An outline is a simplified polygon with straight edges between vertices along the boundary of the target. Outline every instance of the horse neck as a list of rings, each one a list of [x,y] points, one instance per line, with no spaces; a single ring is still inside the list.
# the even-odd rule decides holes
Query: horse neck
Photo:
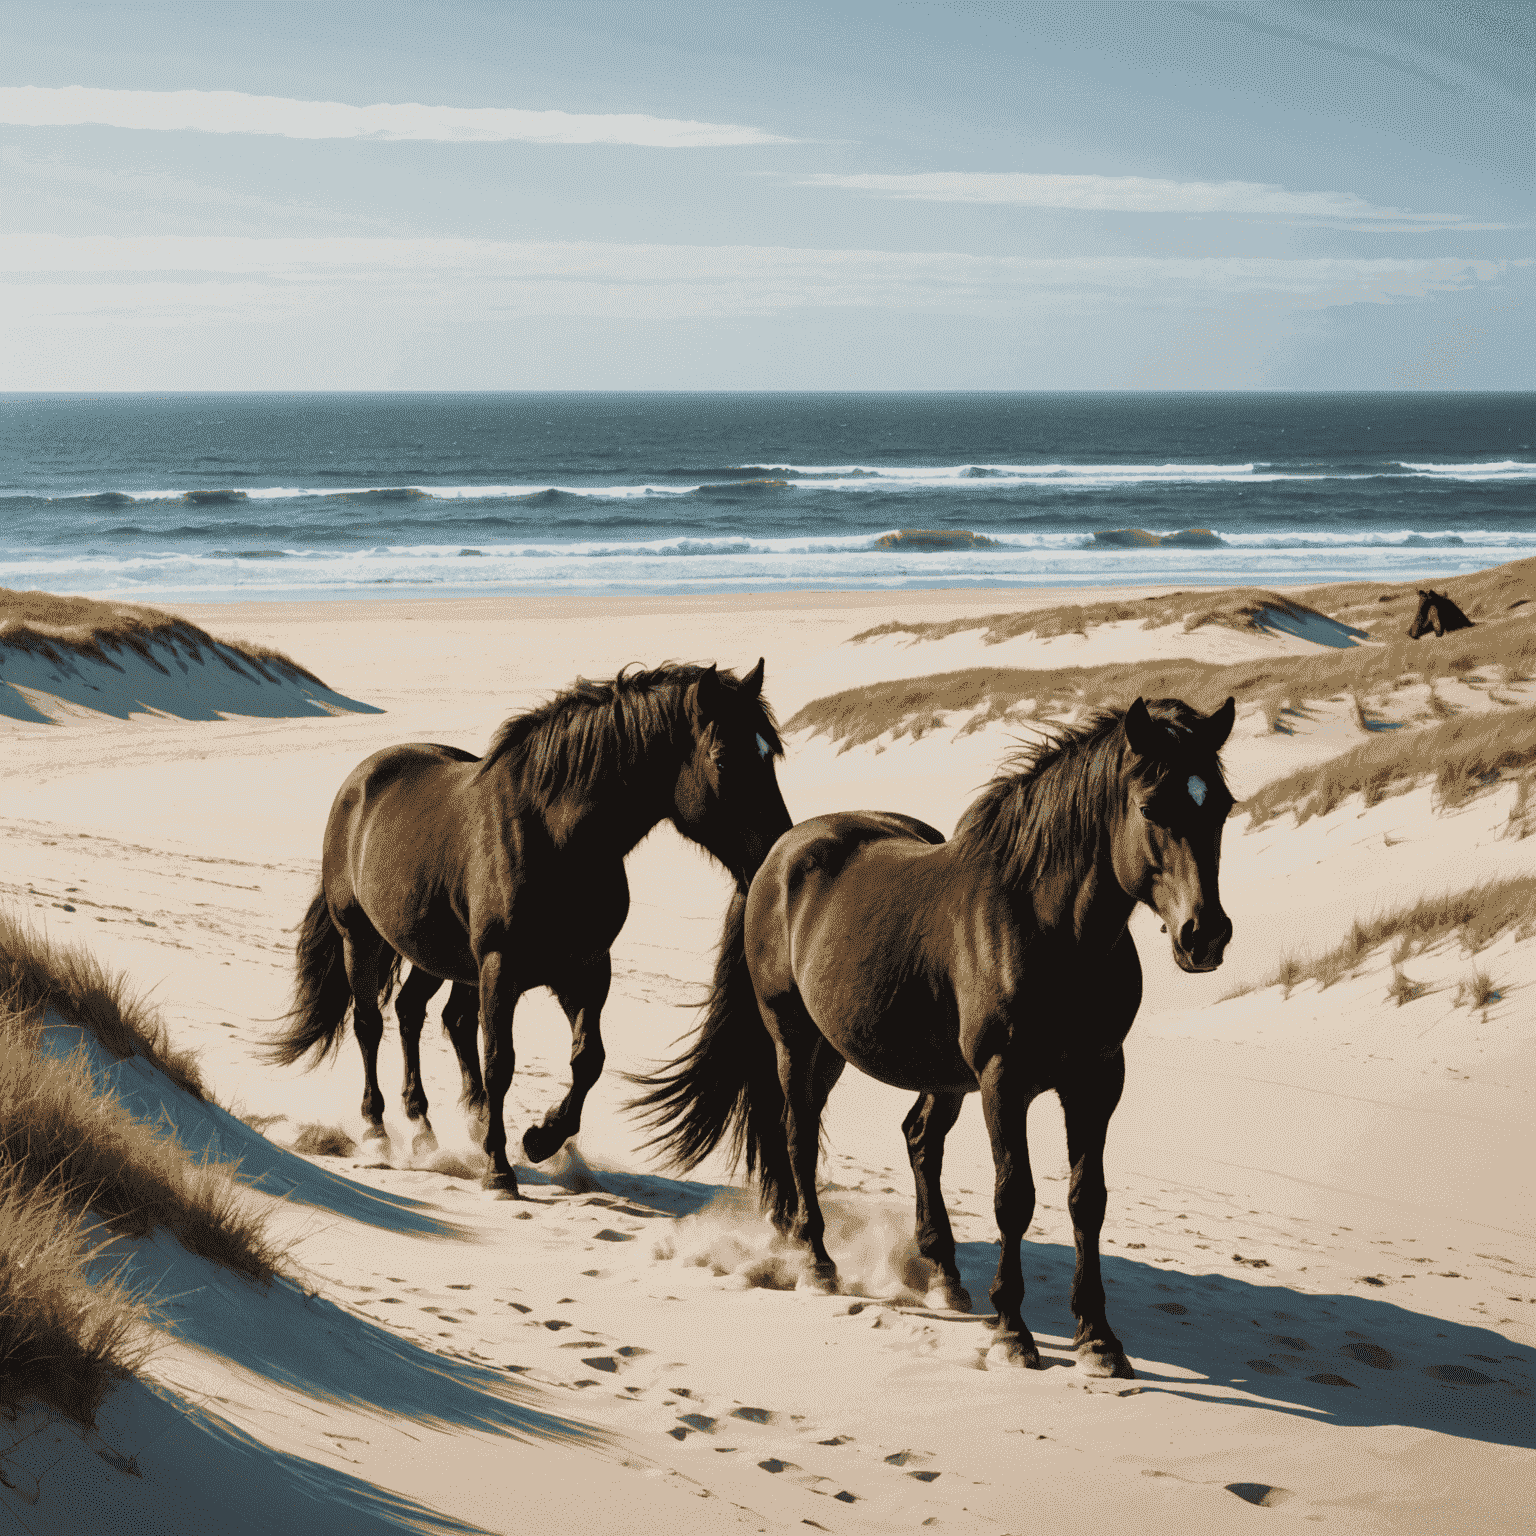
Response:
[[[541,812],[552,842],[565,851],[623,859],[673,808],[664,780],[649,772],[633,778],[570,788],[553,796]]]
[[[1015,874],[1008,897],[1016,910],[1027,913],[1031,927],[1052,942],[1075,948],[1106,948],[1115,942],[1124,929],[1135,906],[1135,898],[1127,895],[1115,874],[1113,846],[1122,829],[1125,811],[1121,807],[1110,817],[1094,824],[1091,847],[1059,848],[1047,861],[1033,861]]]

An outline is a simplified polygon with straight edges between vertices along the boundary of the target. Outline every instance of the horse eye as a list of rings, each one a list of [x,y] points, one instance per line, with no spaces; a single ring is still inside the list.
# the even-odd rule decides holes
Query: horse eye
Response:
[[[756,743],[760,760],[766,760],[772,755],[772,748],[760,732],[756,736]]]

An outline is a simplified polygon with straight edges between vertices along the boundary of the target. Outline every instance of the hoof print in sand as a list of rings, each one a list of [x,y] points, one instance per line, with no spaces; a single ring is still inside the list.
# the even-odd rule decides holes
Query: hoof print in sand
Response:
[[[1307,1376],[1307,1380],[1315,1383],[1338,1387],[1356,1388],[1356,1384],[1335,1373],[1327,1372],[1320,1372]]]
[[[1357,1362],[1378,1370],[1391,1370],[1397,1367],[1398,1363],[1393,1355],[1383,1347],[1367,1342],[1356,1342],[1342,1346],[1341,1352]]]
[[[758,1424],[768,1424],[774,1421],[775,1415],[772,1410],[765,1408],[744,1406],[732,1410],[731,1417]]]
[[[1285,1372],[1282,1368],[1271,1361],[1263,1359],[1254,1359],[1246,1362],[1247,1366],[1263,1375],[1274,1376],[1285,1376]]]
[[[1424,1367],[1424,1374],[1444,1383],[1458,1385],[1483,1386],[1493,1384],[1492,1378],[1474,1368],[1452,1363],[1446,1364],[1432,1364]]]
[[[616,1373],[618,1369],[618,1362],[612,1356],[601,1356],[599,1357],[583,1357],[580,1362],[589,1368],[609,1373]]]
[[[595,1240],[609,1242],[624,1242],[633,1240],[633,1234],[621,1232],[609,1228],[605,1228],[594,1234]]]
[[[1182,1316],[1186,1314],[1188,1309],[1182,1304],[1176,1302],[1152,1303],[1154,1309],[1161,1311],[1173,1316]]]
[[[757,1464],[761,1469],[773,1474],[777,1474],[786,1471],[797,1471],[802,1470],[797,1464],[779,1459],[770,1457],[761,1461]]]
[[[1257,1482],[1236,1482],[1225,1485],[1226,1490],[1233,1493],[1246,1502],[1261,1507],[1275,1507],[1295,1497],[1290,1490]]]

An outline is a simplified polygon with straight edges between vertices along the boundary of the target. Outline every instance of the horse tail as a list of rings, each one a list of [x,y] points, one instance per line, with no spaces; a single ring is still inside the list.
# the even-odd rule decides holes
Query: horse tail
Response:
[[[284,1017],[287,1026],[269,1042],[263,1056],[272,1065],[292,1065],[318,1046],[320,1051],[311,1065],[317,1065],[338,1048],[353,996],[344,963],[342,937],[332,921],[323,887],[315,895],[299,927],[296,947],[296,972],[292,1005]],[[399,966],[397,955],[390,979]]]
[[[797,1201],[783,1121],[784,1107],[775,1046],[762,1021],[745,954],[744,927],[746,897],[735,892],[728,909],[719,946],[712,988],[694,1043],[668,1074],[630,1079],[648,1090],[627,1107],[643,1110],[642,1123],[657,1131],[646,1146],[663,1145],[684,1168],[692,1169],[728,1137],[734,1163],[744,1161],[749,1176],[754,1177],[765,1205],[781,1222],[794,1212]]]

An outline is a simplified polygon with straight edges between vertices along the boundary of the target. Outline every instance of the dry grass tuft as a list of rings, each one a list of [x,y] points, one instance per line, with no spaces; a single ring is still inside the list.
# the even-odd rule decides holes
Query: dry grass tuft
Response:
[[[103,1246],[87,1234],[91,1214],[116,1234],[141,1238],[164,1226],[190,1251],[262,1282],[273,1276],[283,1254],[265,1232],[265,1216],[253,1196],[236,1182],[236,1166],[193,1159],[169,1129],[135,1118],[99,1083],[85,1044],[63,1060],[41,1054],[45,1010],[81,1025],[117,1057],[143,1056],[196,1099],[206,1097],[193,1056],[171,1050],[160,1018],[85,951],[52,944],[0,912],[0,1319],[0,1404],[35,1397],[89,1424],[106,1390],[141,1362],[148,1307],[113,1278],[91,1280],[87,1268]]]
[[[234,640],[217,640],[199,627],[167,612],[147,606],[0,588],[0,666],[7,647],[60,661],[62,650],[117,668],[114,654],[129,649],[161,673],[169,673],[155,649],[161,645],[200,663],[206,654],[237,673],[247,669],[269,683],[298,677],[325,687],[313,673],[271,647]]]
[[[1363,921],[1356,918],[1345,940],[1322,954],[1306,957],[1287,954],[1265,985],[1283,986],[1286,998],[1302,980],[1316,979],[1322,989],[1357,971],[1371,953],[1390,942],[1394,980],[1389,994],[1401,1003],[1422,994],[1422,987],[1403,976],[1401,966],[1434,945],[1454,935],[1468,954],[1477,954],[1510,929],[1520,941],[1536,935],[1536,875],[1498,881],[1439,896],[1428,897]],[[1420,987],[1410,995],[1403,995],[1404,988]]]
[[[163,1225],[190,1251],[257,1280],[269,1280],[283,1255],[265,1233],[265,1216],[236,1181],[234,1166],[193,1160],[170,1131],[135,1118],[99,1086],[84,1046],[62,1060],[41,1054],[42,1005],[0,1013],[0,1403],[12,1405],[33,1396],[89,1425],[106,1390],[140,1365],[146,1350],[142,1325],[153,1311],[113,1276],[91,1279],[87,1268],[105,1245],[87,1236],[89,1215],[99,1217],[114,1234],[144,1238]]]
[[[41,1189],[28,1183],[22,1171],[0,1163],[0,1402],[10,1406],[33,1398],[89,1426],[107,1390],[140,1367],[147,1353],[145,1328],[151,1310],[112,1276],[89,1280],[86,1267],[101,1249],[87,1232],[87,1219],[58,1188]]]
[[[1388,986],[1387,997],[1399,1007],[1424,995],[1426,989],[1424,984],[1410,980],[1399,967],[1394,966],[1392,983]]]
[[[163,1021],[142,996],[131,993],[123,976],[110,974],[89,952],[77,946],[63,946],[41,936],[11,912],[0,910],[0,1006],[19,1013],[51,1007],[67,1020],[88,1027],[105,1048],[121,1060],[141,1055],[191,1096],[204,1101],[208,1096],[193,1052],[172,1048]]]
[[[41,1009],[0,1016],[0,1161],[26,1185],[60,1191],[65,1199],[96,1211],[117,1233],[142,1238],[163,1225],[190,1251],[258,1280],[270,1279],[280,1254],[264,1234],[264,1217],[248,1193],[235,1182],[233,1165],[193,1160],[171,1130],[142,1121],[124,1110],[113,1093],[101,1089],[84,1048],[61,1060],[40,1055]]]
[[[1454,1007],[1469,1003],[1473,1009],[1485,1009],[1492,1003],[1501,1000],[1502,994],[1495,985],[1489,973],[1480,969],[1474,971],[1469,979],[1458,982],[1454,1000]]]
[[[1442,809],[1463,805],[1473,794],[1536,763],[1536,706],[1456,718],[1415,731],[1373,733],[1367,742],[1349,752],[1267,783],[1242,804],[1253,828],[1289,810],[1299,824],[1316,815],[1327,815],[1353,793],[1361,793],[1369,806],[1390,794],[1405,792],[1426,778],[1434,778],[1436,799]]]
[[[308,1156],[350,1157],[357,1152],[356,1142],[339,1126],[323,1126],[317,1123],[309,1123],[301,1127],[292,1149],[297,1153]]]

